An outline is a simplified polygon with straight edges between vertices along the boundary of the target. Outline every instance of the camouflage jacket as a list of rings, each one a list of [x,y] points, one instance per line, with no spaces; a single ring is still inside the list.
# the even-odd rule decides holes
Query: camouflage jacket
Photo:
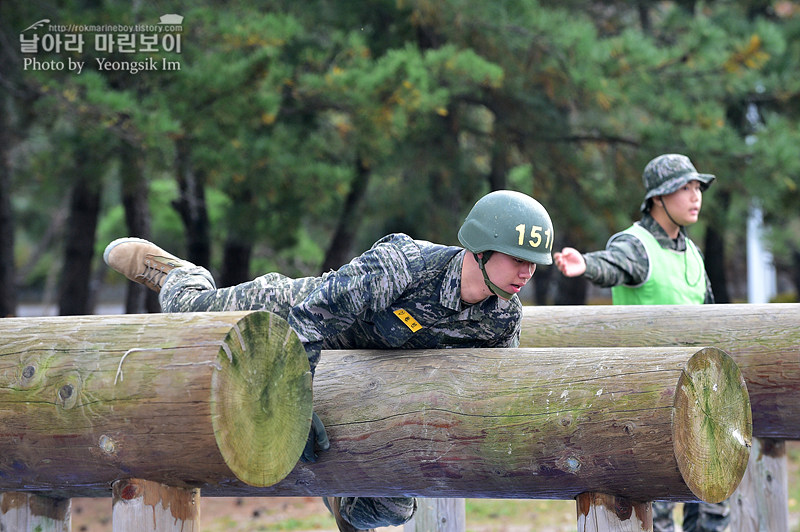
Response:
[[[609,242],[605,250],[583,254],[586,264],[585,277],[595,284],[604,287],[609,287],[621,285],[637,285],[642,283],[646,278],[649,267],[649,261],[643,245],[637,238],[625,234],[621,234]],[[671,239],[657,222],[648,214],[643,214],[640,224],[654,236],[662,248],[678,251],[686,251],[686,236],[682,230],[676,239]],[[704,303],[709,304],[715,302],[709,279],[706,274],[706,293]]]
[[[289,311],[288,321],[306,347],[311,359],[321,349],[402,349],[464,347],[515,347],[519,345],[522,306],[516,296],[508,301],[492,296],[471,306],[461,300],[461,271],[465,250],[412,239],[405,234],[392,234],[376,242],[372,248],[339,269],[321,277],[317,286],[301,301]]]

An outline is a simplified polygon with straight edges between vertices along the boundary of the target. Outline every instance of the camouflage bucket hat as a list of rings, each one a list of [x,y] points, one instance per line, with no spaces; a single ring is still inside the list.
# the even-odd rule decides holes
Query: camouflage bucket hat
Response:
[[[651,197],[670,194],[676,191],[690,181],[697,180],[701,185],[701,190],[705,191],[715,179],[715,175],[698,173],[687,156],[679,154],[667,154],[656,157],[648,163],[643,172],[643,180],[646,191],[646,195],[641,206],[641,211],[646,213],[649,209],[649,201]]]

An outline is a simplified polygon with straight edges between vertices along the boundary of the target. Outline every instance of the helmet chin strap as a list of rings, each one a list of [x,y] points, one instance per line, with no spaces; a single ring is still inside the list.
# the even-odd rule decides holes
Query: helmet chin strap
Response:
[[[679,229],[679,230],[683,230],[683,226],[674,220],[670,214],[663,200],[663,198],[659,197],[659,199],[663,209],[668,217],[670,221],[680,228]]]
[[[474,258],[478,264],[483,276],[484,281],[486,285],[492,293],[504,299],[509,300],[513,297],[514,294],[504,291],[492,282],[489,278],[485,268],[484,258],[487,262],[492,253],[491,251],[485,251],[483,254],[483,258],[479,257],[477,253],[473,253]]]

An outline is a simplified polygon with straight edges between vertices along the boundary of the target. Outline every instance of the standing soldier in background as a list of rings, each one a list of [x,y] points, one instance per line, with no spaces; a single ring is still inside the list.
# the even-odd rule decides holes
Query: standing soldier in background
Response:
[[[612,287],[613,303],[617,305],[657,304],[714,304],[714,298],[701,253],[687,235],[685,227],[697,222],[702,204],[702,194],[716,178],[712,175],[698,173],[688,157],[678,154],[666,154],[655,158],[646,165],[642,176],[647,193],[641,206],[642,218],[627,229],[610,237],[605,250],[582,254],[574,248],[567,247],[554,254],[555,264],[566,277],[584,276],[593,283],[603,287]],[[683,530],[687,532],[723,532],[731,519],[728,500],[718,504],[700,503],[688,503],[684,505]],[[674,503],[657,501],[653,503],[654,532],[674,532],[672,514]]]
[[[286,319],[305,347],[313,375],[322,349],[414,349],[460,347],[518,347],[523,307],[516,295],[533,275],[537,264],[552,264],[553,227],[548,213],[535,199],[515,191],[495,191],[481,198],[473,207],[457,235],[465,249],[416,240],[400,233],[387,236],[375,243],[372,248],[339,269],[316,277],[292,279],[273,272],[233,287],[218,289],[209,271],[173,256],[150,242],[136,238],[121,238],[108,244],[103,258],[111,268],[159,293],[159,301],[163,312],[268,310]],[[397,526],[411,519],[417,505],[414,497],[329,497],[324,500],[342,531],[363,530],[381,526]],[[314,414],[303,461],[317,461],[316,450],[325,450],[329,445],[322,421]]]

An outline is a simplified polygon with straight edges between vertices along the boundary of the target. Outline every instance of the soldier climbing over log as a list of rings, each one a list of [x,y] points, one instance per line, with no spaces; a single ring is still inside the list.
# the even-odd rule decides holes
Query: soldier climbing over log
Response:
[[[151,242],[134,237],[120,238],[110,243],[103,254],[106,264],[128,278],[157,292],[163,312],[268,310],[286,319],[305,347],[313,373],[322,349],[408,349],[470,347],[518,347],[523,306],[516,295],[533,276],[537,264],[552,264],[553,226],[546,209],[536,200],[517,191],[494,191],[478,200],[467,216],[457,235],[464,248],[415,240],[404,234],[390,234],[374,244],[372,248],[337,270],[315,277],[293,279],[272,272],[236,286],[218,289],[209,271],[172,255]],[[412,517],[417,504],[414,497],[328,497],[324,500],[331,510],[341,531],[403,524]],[[302,460],[314,462],[329,445],[323,422],[314,414],[307,445]]]

